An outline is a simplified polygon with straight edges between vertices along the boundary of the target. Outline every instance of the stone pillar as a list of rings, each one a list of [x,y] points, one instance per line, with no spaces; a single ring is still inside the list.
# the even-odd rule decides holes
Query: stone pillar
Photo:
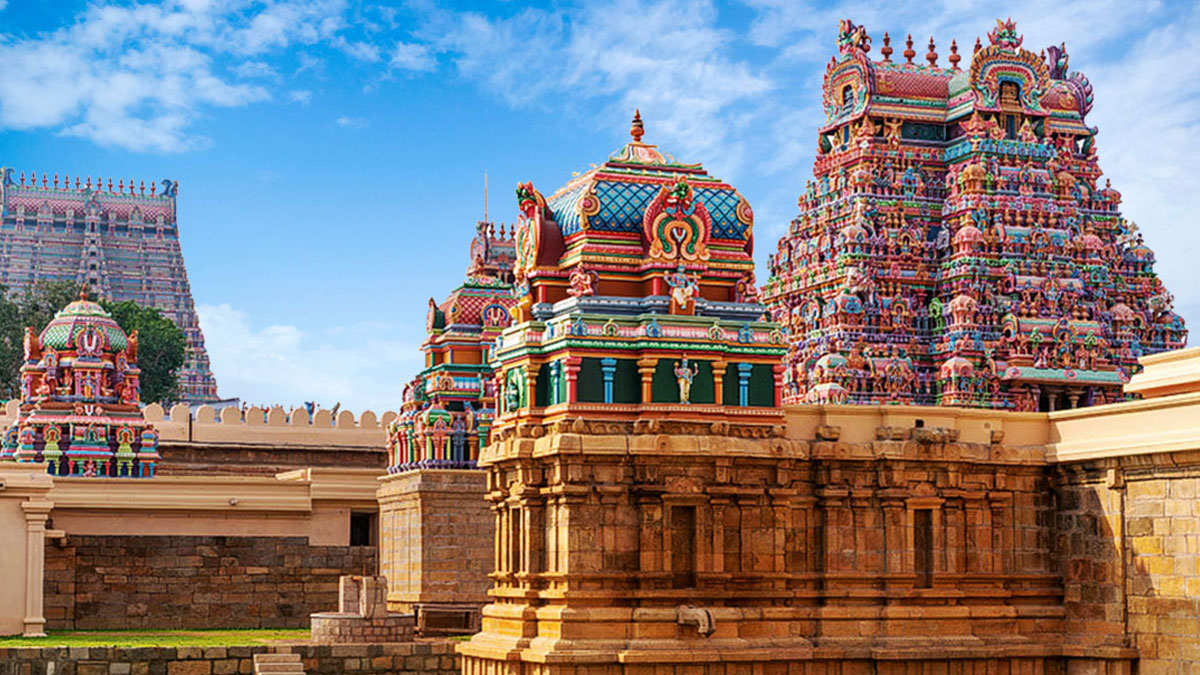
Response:
[[[578,401],[577,391],[579,370],[582,362],[582,358],[576,357],[568,357],[565,361],[566,393],[566,398],[564,402],[573,403]]]
[[[738,405],[746,408],[749,404],[749,382],[753,368],[753,364],[745,363],[737,363],[738,388],[739,394]],[[778,389],[776,389],[776,395],[778,395]]]
[[[637,361],[638,371],[641,378],[641,387],[642,391],[641,402],[645,404],[652,402],[652,387],[653,377],[657,364],[657,359],[651,358],[644,358]]]
[[[53,479],[46,472],[46,465],[39,463],[0,463],[0,531],[14,534],[23,532],[24,536],[9,536],[0,554],[0,577],[7,581],[0,586],[0,635],[22,634],[31,637],[44,635],[45,618],[43,614],[44,550],[46,523],[54,504],[45,498],[53,485]]]
[[[603,399],[604,403],[612,403],[614,400],[614,383],[617,360],[613,358],[603,358],[600,360],[603,383]]]
[[[723,405],[724,375],[729,364],[722,360],[712,361],[711,367],[714,385],[714,403],[717,405]]]
[[[26,519],[25,615],[23,635],[27,637],[45,636],[45,621],[43,609],[44,570],[46,525],[53,503],[48,501],[31,499],[20,504]]]
[[[558,361],[552,361],[549,365],[549,372],[548,395],[547,406],[551,406],[561,402],[559,396],[563,365],[562,360]]]
[[[539,373],[539,365],[530,363],[525,365],[526,394],[527,410],[536,407],[536,386]]]
[[[386,577],[388,586],[387,605],[392,612],[416,611],[418,632],[472,632],[478,629],[478,611],[486,601],[490,582],[488,574],[493,567],[493,543],[494,517],[485,498],[487,475],[483,471],[454,469],[419,469],[384,477],[377,493],[380,509],[381,576]]]

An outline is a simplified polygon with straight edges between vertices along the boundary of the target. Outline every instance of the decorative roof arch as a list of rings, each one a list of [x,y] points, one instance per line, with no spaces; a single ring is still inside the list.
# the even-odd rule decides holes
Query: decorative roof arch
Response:
[[[1027,112],[1044,113],[1041,100],[1049,88],[1050,74],[1046,62],[1041,56],[1020,47],[1022,40],[1015,32],[1015,23],[1011,21],[998,21],[997,29],[988,34],[991,45],[976,52],[969,73],[969,82],[975,94],[975,110],[999,111],[1001,102],[1000,98],[1002,83],[1008,82],[1018,85],[1021,107]]]

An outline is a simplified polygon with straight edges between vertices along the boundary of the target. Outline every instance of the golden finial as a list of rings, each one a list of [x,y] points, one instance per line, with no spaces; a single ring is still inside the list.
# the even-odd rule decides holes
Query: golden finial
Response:
[[[907,64],[911,65],[916,53],[912,48],[913,46],[913,42],[911,34],[908,34],[906,41],[906,48],[902,55],[906,58]]]
[[[931,35],[929,40],[928,51],[926,58],[931,67],[936,67],[937,63],[938,55],[936,51],[934,39]]]
[[[893,52],[893,50],[890,44],[890,37],[889,33],[885,31],[885,34],[883,40],[883,46],[881,50],[885,62],[890,62],[890,57]]]
[[[952,40],[951,49],[951,54],[949,58],[953,70],[960,70],[958,65],[961,60],[961,56],[959,55],[956,40]]]
[[[644,134],[644,126],[640,114],[640,109],[635,109],[635,114],[631,126],[630,133],[635,143],[640,143],[641,139]]]
[[[88,300],[87,286],[87,282],[85,282],[80,286],[79,300],[84,301]]]

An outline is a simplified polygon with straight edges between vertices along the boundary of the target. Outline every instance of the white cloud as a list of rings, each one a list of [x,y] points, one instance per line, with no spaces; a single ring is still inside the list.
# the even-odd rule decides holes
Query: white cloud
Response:
[[[250,404],[298,406],[307,401],[314,401],[328,408],[340,402],[343,408],[359,412],[370,408],[379,414],[399,406],[404,385],[421,366],[422,358],[418,345],[380,336],[400,335],[400,326],[380,323],[361,323],[331,331],[324,335],[311,335],[292,325],[256,326],[247,314],[227,304],[214,305],[200,304],[196,308],[215,376],[223,395],[239,397]]]
[[[380,62],[382,58],[380,48],[377,46],[368,42],[356,41],[349,41],[340,36],[334,39],[333,44],[336,48],[351,57],[359,61],[370,63]]]
[[[339,127],[349,129],[361,129],[368,126],[368,122],[365,118],[359,117],[341,116],[336,118],[335,122]]]
[[[6,63],[6,76],[0,79],[0,128],[19,129],[47,128],[93,140],[98,143],[141,151],[178,152],[204,144],[204,139],[189,135],[189,126],[206,108],[242,106],[270,98],[270,92],[258,82],[275,76],[275,69],[259,56],[296,45],[331,39],[345,25],[338,15],[346,10],[346,0],[280,0],[262,5],[241,0],[225,4],[196,0],[169,0],[160,5],[91,5],[68,27],[30,37],[0,34],[0,62]],[[220,73],[216,60],[240,57],[227,76]]]
[[[429,46],[422,44],[398,42],[393,51],[389,64],[389,68],[422,72],[428,72],[436,69],[436,61]]]
[[[233,68],[232,72],[240,78],[245,79],[259,78],[272,79],[278,77],[278,74],[273,67],[262,61],[244,61]]]
[[[439,50],[450,53],[459,73],[480,82],[515,106],[537,106],[550,97],[564,106],[586,105],[604,125],[625,124],[635,107],[640,108],[647,125],[647,140],[684,155],[679,159],[721,156],[719,170],[732,172],[744,155],[736,142],[754,115],[753,107],[777,87],[773,81],[738,55],[736,34],[717,26],[718,12],[710,0],[619,0],[609,5],[587,4],[570,13],[527,9],[503,20],[472,13],[432,15],[429,26],[422,32]]]
[[[292,90],[288,92],[288,97],[290,101],[306,106],[312,101],[313,96],[313,92],[309,90]]]

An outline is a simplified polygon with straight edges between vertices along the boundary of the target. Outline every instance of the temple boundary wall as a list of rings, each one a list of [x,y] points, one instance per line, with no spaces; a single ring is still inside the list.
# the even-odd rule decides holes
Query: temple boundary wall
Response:
[[[160,404],[148,404],[143,410],[146,420],[154,425],[163,443],[179,442],[285,446],[360,447],[385,448],[387,428],[396,416],[394,411],[383,412],[382,417],[369,409],[357,415],[348,410],[341,410],[335,415],[331,410],[319,409],[310,417],[304,408],[285,410],[281,405],[269,408],[251,407],[244,410],[233,407],[218,410],[206,405],[200,406],[193,415],[187,404],[173,405],[168,413]],[[0,423],[6,425],[16,418],[19,401],[11,400],[6,405]]]

